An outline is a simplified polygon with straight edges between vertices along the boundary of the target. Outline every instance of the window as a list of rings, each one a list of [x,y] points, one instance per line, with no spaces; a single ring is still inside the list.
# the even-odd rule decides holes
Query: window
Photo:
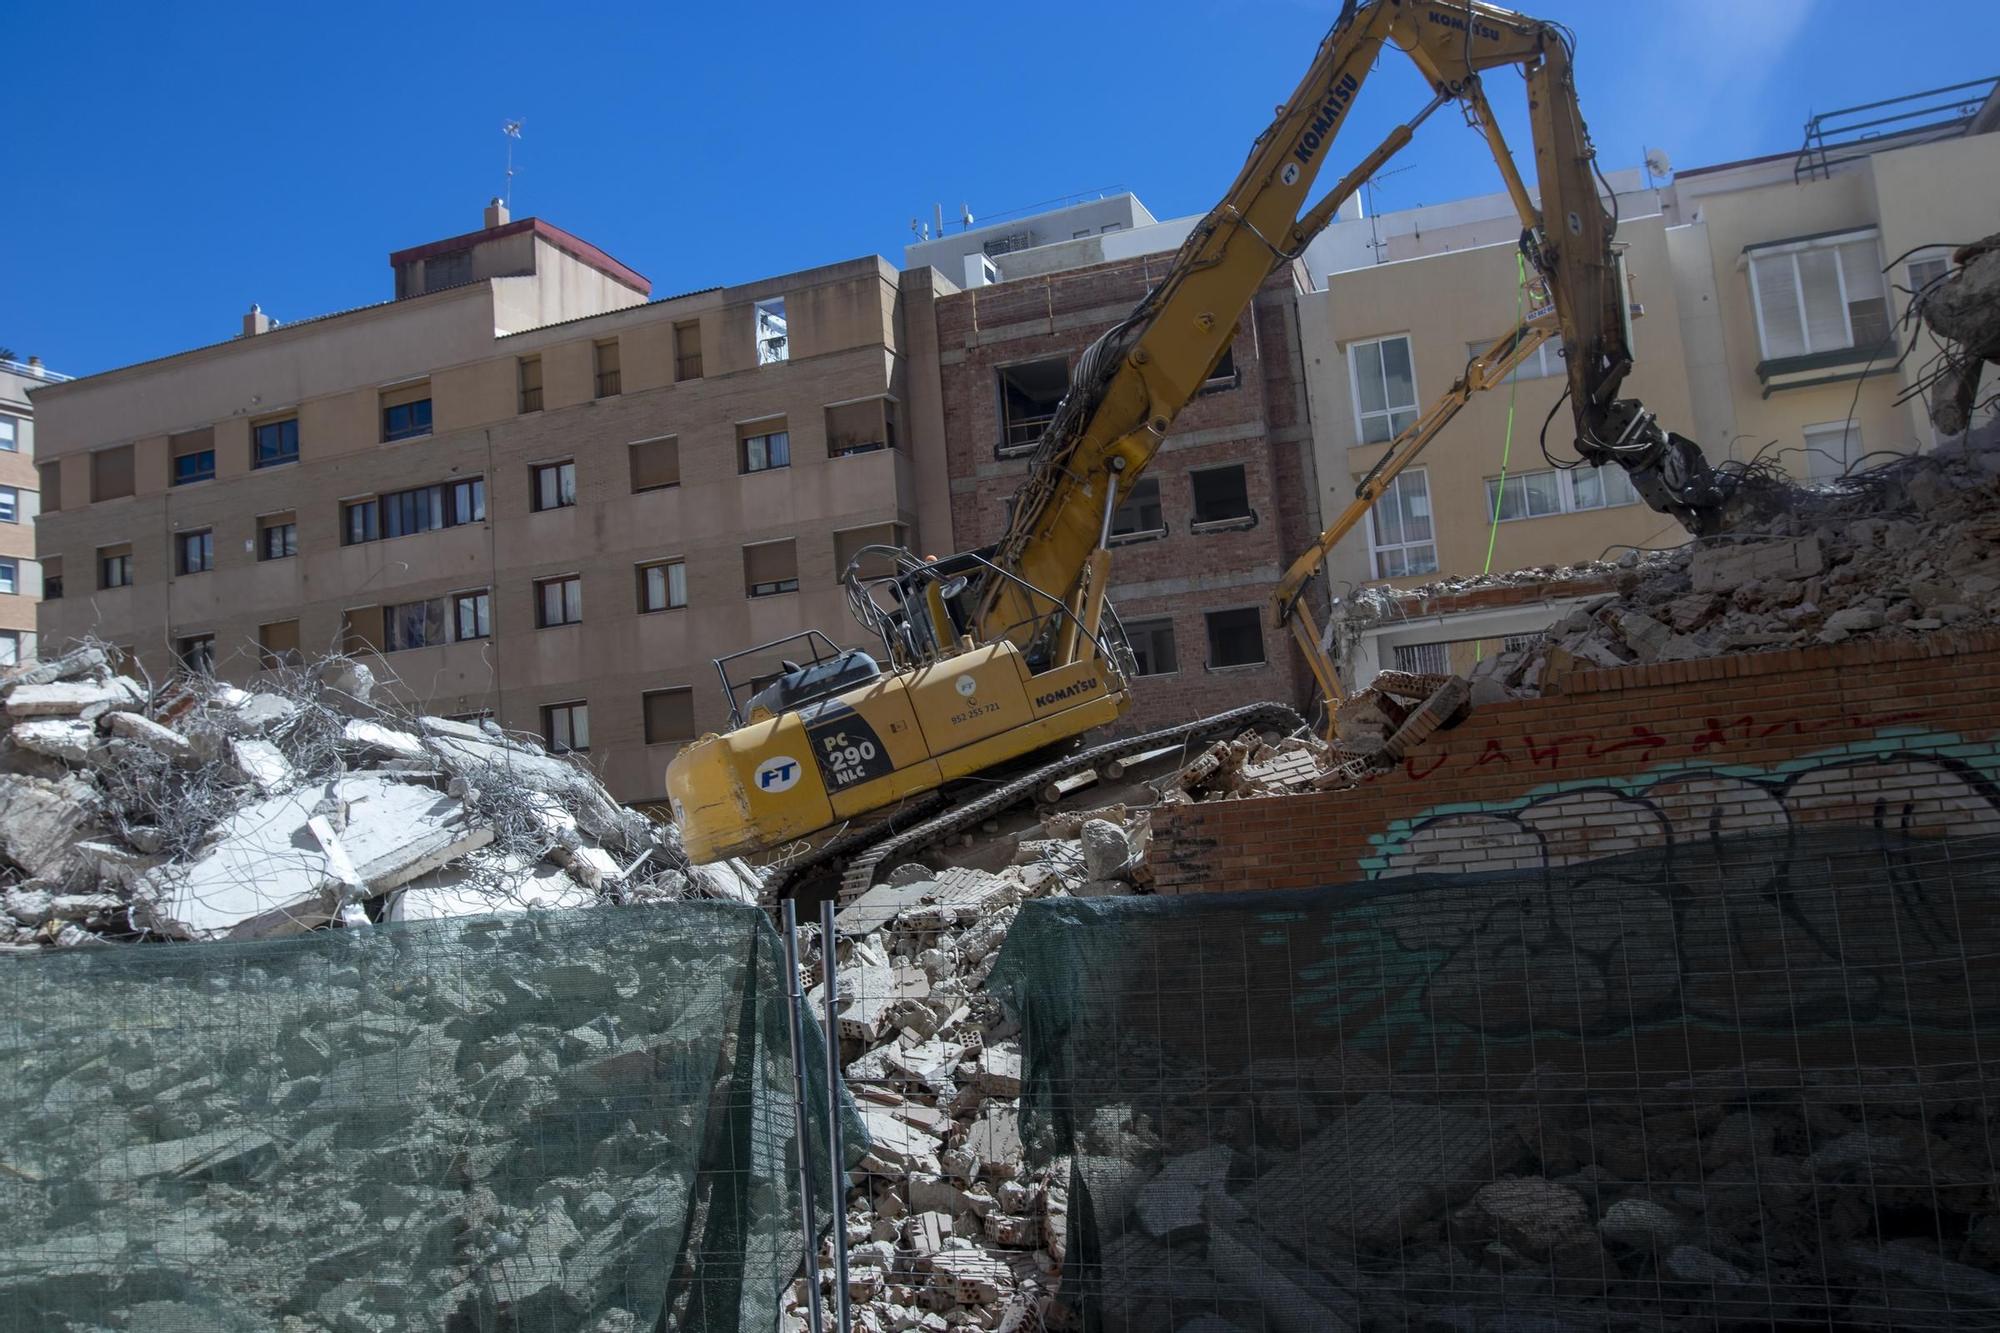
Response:
[[[1394,668],[1399,671],[1418,674],[1449,674],[1451,670],[1448,642],[1436,642],[1408,645],[1398,645],[1393,648]]]
[[[297,555],[297,531],[295,514],[289,512],[259,517],[258,560],[265,561],[293,558]]]
[[[1189,473],[1193,494],[1192,525],[1198,529],[1206,525],[1233,524],[1256,518],[1248,503],[1245,468],[1240,465],[1203,469]]]
[[[41,485],[41,512],[46,513],[56,512],[61,509],[61,466],[54,462],[36,465]]]
[[[1839,480],[1863,456],[1860,427],[1844,421],[1803,427],[1806,473],[1810,480],[1821,482]]]
[[[758,365],[766,365],[787,361],[789,354],[788,329],[784,298],[775,298],[757,302],[755,308],[755,332]]]
[[[682,382],[703,378],[703,364],[700,326],[697,321],[674,324],[673,335],[675,358],[675,381]]]
[[[60,600],[64,595],[62,557],[55,555],[41,557],[43,591],[42,599],[46,601]]]
[[[1157,477],[1145,477],[1136,482],[1113,514],[1111,531],[1112,539],[1151,537],[1165,534],[1166,530]]]
[[[0,559],[0,595],[17,595],[19,591],[19,565],[15,559]]]
[[[545,706],[542,710],[544,740],[551,752],[558,754],[589,750],[587,703],[580,701]]]
[[[1051,358],[1003,368],[997,371],[1000,406],[1001,439],[996,451],[1003,456],[1032,451],[1052,419],[1069,386],[1067,363],[1063,358]]]
[[[1560,337],[1551,337],[1542,343],[1531,353],[1523,359],[1513,373],[1513,377],[1523,380],[1566,376],[1567,372],[1562,354],[1562,343]],[[1466,343],[1468,363],[1484,355],[1499,338]]]
[[[212,675],[215,663],[213,634],[199,634],[179,637],[176,641],[176,656],[182,670],[193,675]]]
[[[685,607],[687,603],[686,567],[683,561],[675,560],[644,564],[637,567],[638,603],[640,613],[654,612]]]
[[[674,743],[692,739],[695,735],[693,691],[687,688],[673,688],[646,692],[642,696],[646,744]]]
[[[95,502],[131,496],[134,492],[134,450],[131,444],[95,452],[90,456],[91,472],[91,500]]]
[[[11,486],[0,486],[0,523],[14,524],[19,522],[19,490]]]
[[[678,437],[668,436],[634,442],[628,448],[631,489],[635,493],[678,486],[680,482]]]
[[[1205,381],[1199,392],[1203,394],[1217,392],[1237,387],[1240,382],[1239,374],[1234,360],[1233,341],[1224,348],[1220,359]]]
[[[432,405],[430,385],[427,382],[384,393],[381,398],[382,438],[385,443],[429,435],[432,428]]]
[[[129,544],[98,548],[99,588],[105,590],[130,586],[134,583],[132,549]]]
[[[176,565],[178,574],[185,575],[211,571],[213,567],[213,529],[203,529],[196,531],[184,532],[176,535]]]
[[[1354,387],[1358,430],[1362,443],[1388,443],[1417,420],[1417,404],[1410,341],[1405,334],[1352,344],[1350,348],[1350,364]]]
[[[797,591],[799,584],[794,539],[785,539],[743,547],[743,553],[747,595],[753,598]]]
[[[1205,617],[1209,644],[1209,656],[1207,665],[1210,670],[1262,664],[1265,660],[1260,610],[1254,607],[1206,613]]]
[[[834,532],[834,572],[836,579],[844,578],[849,567],[869,547],[891,547],[901,549],[907,547],[908,531],[902,524],[884,523]],[[857,577],[864,579],[873,579],[893,574],[896,570],[896,558],[885,554],[869,554],[857,567]]]
[[[538,621],[540,628],[581,623],[581,578],[573,574],[537,581],[535,585]]]
[[[345,654],[353,656],[380,651],[374,635],[382,623],[378,607],[348,608],[343,614],[342,649]]]
[[[525,414],[539,412],[543,406],[542,367],[541,357],[521,357],[517,365],[518,413]]]
[[[469,247],[431,256],[423,260],[425,294],[472,281],[472,253]]]
[[[488,638],[491,634],[490,615],[490,595],[487,589],[454,594],[452,599],[456,641],[464,641]]]
[[[1907,268],[1908,286],[1913,295],[1921,295],[1930,287],[1941,280],[1950,271],[1951,263],[1948,253],[1940,252],[1910,260]]]
[[[253,426],[253,468],[263,468],[298,462],[299,457],[299,431],[297,418],[282,419]]]
[[[448,482],[342,503],[343,544],[350,545],[478,522],[485,520],[483,477]]]
[[[0,667],[17,665],[22,659],[22,632],[11,630],[0,630]]]
[[[216,475],[212,428],[169,436],[172,465],[172,484],[176,486],[211,479]]]
[[[0,452],[19,452],[19,418],[5,414],[0,414]]]
[[[1168,618],[1148,621],[1137,621],[1126,627],[1126,635],[1136,666],[1136,675],[1151,676],[1172,674],[1178,671],[1173,621]]]
[[[538,512],[576,505],[575,463],[571,460],[558,463],[535,466],[531,470],[532,509]]]
[[[1639,503],[1640,499],[1625,468],[1616,465],[1596,468],[1588,467],[1574,468],[1562,474],[1567,481],[1567,503],[1574,511]]]
[[[300,648],[300,622],[294,619],[261,625],[258,634],[260,664],[263,670],[302,666],[303,658]]]
[[[596,343],[593,348],[595,383],[595,397],[602,398],[620,395],[622,385],[619,341],[613,339]]]
[[[403,604],[385,605],[382,609],[383,632],[381,642],[383,651],[392,652],[437,645],[447,642],[444,598],[433,598]]]
[[[1438,567],[1425,470],[1414,468],[1395,477],[1370,514],[1371,532],[1375,577],[1391,578],[1434,572]]]
[[[1487,514],[1503,521],[1544,516],[1564,512],[1560,472],[1551,469],[1510,475],[1503,480],[1499,478],[1487,478]]]
[[[739,427],[739,471],[744,474],[790,467],[789,433],[781,423],[776,429],[766,425],[751,427]]]
[[[826,410],[827,455],[834,458],[895,448],[896,443],[895,402],[886,398],[873,398],[829,406]]]
[[[1870,232],[1751,248],[1749,270],[1763,356],[1766,361],[1825,353],[1850,348],[1873,350],[1890,338],[1890,328],[1885,289],[1875,234]]]

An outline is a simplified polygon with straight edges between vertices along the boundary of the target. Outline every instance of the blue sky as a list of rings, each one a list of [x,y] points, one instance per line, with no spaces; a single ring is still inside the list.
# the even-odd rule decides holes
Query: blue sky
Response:
[[[967,205],[982,220],[1067,195],[1129,187],[1161,218],[1207,209],[1300,74],[1338,5],[1301,0],[895,5],[374,4],[18,5],[8,13],[8,263],[0,283],[0,344],[74,374],[92,372],[230,337],[251,301],[287,320],[382,300],[392,292],[387,252],[470,230],[503,181],[503,119],[521,117],[514,215],[539,215],[588,239],[650,277],[659,296],[876,252],[898,260],[913,217]],[[1643,146],[1662,147],[1680,167],[1796,148],[1808,113],[2000,72],[1981,6],[1932,0],[1544,0],[1532,11],[1575,29],[1584,109],[1606,167],[1637,165]],[[1457,117],[1441,111],[1379,181],[1379,207],[1400,208],[1498,188],[1493,168]],[[1392,52],[1370,83],[1322,178],[1328,182],[1424,99],[1411,67]],[[1525,151],[1519,82],[1507,75],[1488,86]]]

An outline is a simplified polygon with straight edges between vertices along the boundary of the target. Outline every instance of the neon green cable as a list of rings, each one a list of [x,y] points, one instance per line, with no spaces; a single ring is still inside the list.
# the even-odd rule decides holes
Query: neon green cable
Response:
[[[1497,533],[1511,453],[1511,439],[1514,421],[1519,366],[1518,360],[1510,373],[1508,406],[1499,483],[1495,491],[1489,534],[1489,542],[1481,575],[1490,573],[1497,541]],[[1524,258],[1517,251],[1517,297],[1515,329],[1520,327],[1523,307],[1526,277]],[[1477,641],[1474,660],[1483,660],[1484,639]]]

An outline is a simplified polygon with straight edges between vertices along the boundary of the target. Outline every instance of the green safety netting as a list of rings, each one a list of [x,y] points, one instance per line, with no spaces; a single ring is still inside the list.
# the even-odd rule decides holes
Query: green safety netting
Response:
[[[793,1087],[781,942],[763,913],[733,904],[691,902],[659,907],[436,921],[314,934],[276,943],[81,949],[0,967],[0,1330],[338,1330],[769,1330],[802,1255]],[[813,1106],[824,1107],[823,1045],[808,1029]],[[824,1163],[824,1113],[816,1114],[810,1153]],[[817,1216],[827,1217],[825,1170],[814,1170]],[[850,1116],[848,1144],[864,1143]]]
[[[1288,894],[1037,901],[1023,906],[990,983],[1024,1027],[1023,1133],[1035,1162],[1072,1162],[1063,1296],[1087,1328],[1215,1333],[1305,1329],[1996,1328],[2000,1315],[2000,839],[1914,840],[1889,830],[1806,825],[1777,836],[1710,836],[1606,859],[1491,874],[1424,874]]]

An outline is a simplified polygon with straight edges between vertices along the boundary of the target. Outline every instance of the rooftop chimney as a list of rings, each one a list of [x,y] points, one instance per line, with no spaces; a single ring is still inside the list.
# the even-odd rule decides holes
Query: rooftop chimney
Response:
[[[42,360],[39,356],[30,354],[27,364],[30,370],[39,370],[43,368],[43,364]]]
[[[253,303],[248,313],[244,315],[242,323],[242,336],[254,336],[267,332],[271,326],[271,319],[262,312],[260,306]]]
[[[487,230],[508,224],[510,217],[509,209],[501,197],[494,197],[484,210],[484,225]]]

